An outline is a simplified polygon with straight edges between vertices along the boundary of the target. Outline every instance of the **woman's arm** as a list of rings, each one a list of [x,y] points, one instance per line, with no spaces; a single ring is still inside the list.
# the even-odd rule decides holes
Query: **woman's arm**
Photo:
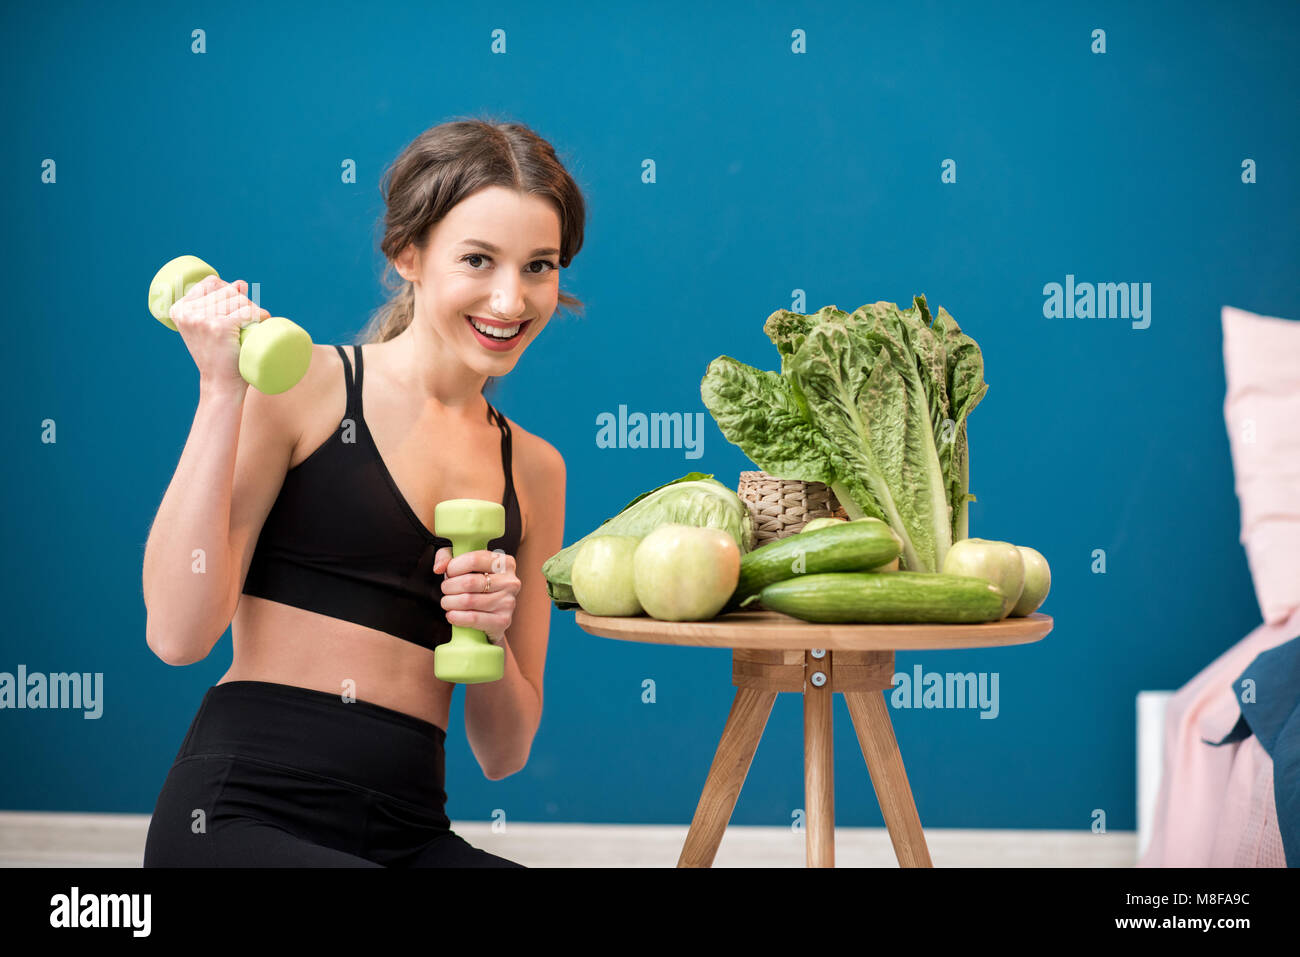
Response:
[[[202,389],[192,428],[176,470],[151,527],[144,554],[142,582],[148,646],[167,664],[184,665],[202,660],[229,626],[260,529],[282,485],[296,441],[289,396],[266,396],[248,387],[237,391]]]
[[[500,681],[466,685],[465,720],[468,743],[488,778],[497,781],[524,768],[540,721],[543,702],[543,677],[549,630],[551,603],[541,569],[543,563],[562,548],[566,477],[565,464],[559,452],[540,438],[526,435],[528,442],[516,441],[519,450],[532,446],[529,454],[519,456],[519,482],[527,489],[528,507],[522,540],[515,558],[516,574],[521,583],[514,615],[507,631],[505,673]]]

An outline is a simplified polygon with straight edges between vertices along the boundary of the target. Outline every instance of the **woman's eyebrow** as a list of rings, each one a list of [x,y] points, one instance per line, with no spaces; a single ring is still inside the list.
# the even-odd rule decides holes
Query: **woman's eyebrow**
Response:
[[[500,254],[501,250],[492,244],[485,241],[474,239],[466,239],[461,241],[460,246],[471,245],[480,247],[494,254]],[[529,255],[539,255],[558,254],[560,250],[552,248],[540,248],[532,251]]]

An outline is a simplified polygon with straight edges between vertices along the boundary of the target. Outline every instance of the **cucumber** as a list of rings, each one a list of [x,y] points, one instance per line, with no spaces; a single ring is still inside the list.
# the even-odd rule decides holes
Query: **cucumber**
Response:
[[[808,621],[822,623],[973,623],[999,620],[1003,615],[1003,594],[995,585],[981,578],[920,572],[899,571],[890,573],[844,572],[799,576],[766,586],[758,596],[764,607]]]
[[[820,517],[806,523],[800,534],[826,527],[832,527],[838,523],[844,523],[849,520],[833,517]],[[866,568],[859,570],[880,572],[889,571],[897,571],[900,567],[900,560],[897,555],[890,562],[877,567]],[[857,522],[873,522],[884,524],[881,520],[873,517],[863,517],[863,518],[851,520]]]
[[[728,607],[739,605],[771,584],[792,578],[821,573],[865,571],[890,562],[900,554],[901,544],[892,529],[883,521],[843,522],[793,535],[768,543],[742,556],[738,582]]]

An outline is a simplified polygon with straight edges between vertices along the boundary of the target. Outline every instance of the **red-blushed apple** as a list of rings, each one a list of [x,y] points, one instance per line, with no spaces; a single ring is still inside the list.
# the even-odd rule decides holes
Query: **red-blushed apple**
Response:
[[[646,613],[656,619],[672,621],[699,621],[711,619],[722,609],[735,590],[739,579],[740,553],[735,540],[721,529],[669,523],[658,527],[644,537],[635,551],[633,562],[636,595]]]

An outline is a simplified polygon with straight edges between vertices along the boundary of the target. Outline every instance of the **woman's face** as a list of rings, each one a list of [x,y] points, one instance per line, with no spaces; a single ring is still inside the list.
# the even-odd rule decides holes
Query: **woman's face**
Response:
[[[552,205],[545,199],[496,186],[485,188],[461,201],[435,226],[423,254],[410,245],[394,262],[401,276],[415,283],[416,321],[425,322],[471,368],[484,375],[499,376],[509,371],[554,313],[558,300],[560,218]],[[514,334],[506,340],[475,329],[469,316],[498,331]]]

